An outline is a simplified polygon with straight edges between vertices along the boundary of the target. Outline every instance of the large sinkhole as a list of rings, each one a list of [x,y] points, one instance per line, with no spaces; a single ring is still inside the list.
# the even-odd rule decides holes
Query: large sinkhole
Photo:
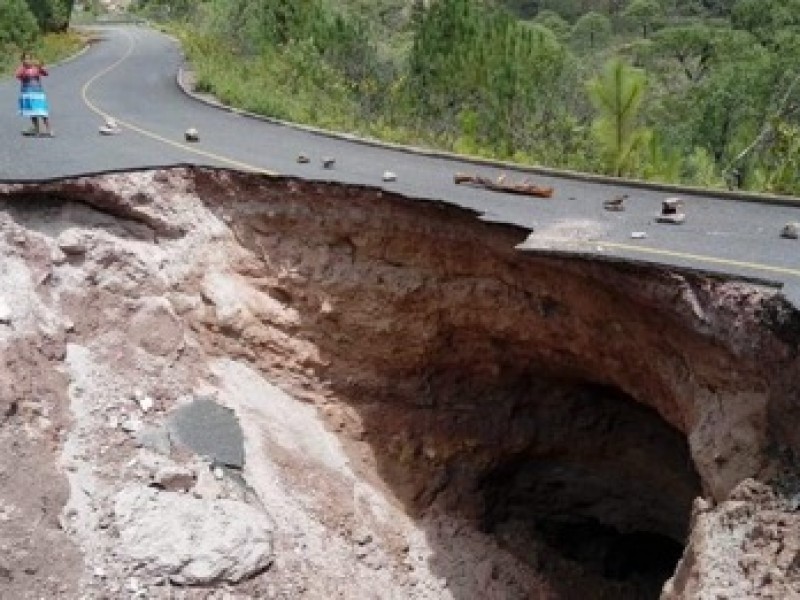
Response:
[[[195,182],[205,202],[230,224],[237,240],[254,257],[241,265],[238,273],[271,299],[296,311],[291,324],[266,315],[258,322],[306,344],[296,368],[324,383],[325,390],[360,416],[358,438],[372,446],[379,474],[413,515],[442,511],[465,518],[546,577],[559,598],[654,598],[674,571],[687,539],[692,501],[700,495],[724,496],[733,484],[759,467],[759,453],[718,432],[729,406],[738,406],[736,424],[745,437],[763,439],[767,388],[758,350],[761,323],[746,334],[725,303],[739,307],[749,292],[728,286],[726,280],[639,263],[602,261],[565,255],[525,253],[516,248],[528,231],[477,221],[474,214],[442,203],[414,201],[378,190],[286,180],[267,186],[256,180],[201,172]],[[286,369],[285,358],[270,356],[275,337],[249,346],[267,370]],[[253,335],[251,327],[238,325],[244,336]]]
[[[559,597],[570,598],[593,589],[597,598],[657,598],[665,581],[673,575],[686,541],[693,498],[702,495],[700,479],[694,468],[685,437],[655,412],[611,386],[533,372],[520,372],[505,366],[488,382],[464,372],[438,372],[418,388],[417,405],[375,408],[375,445],[382,448],[384,473],[417,510],[446,510],[466,517],[520,560],[535,569],[556,588],[561,588]]]
[[[509,430],[518,430],[519,441],[512,453],[501,453],[479,479],[477,489],[484,504],[481,516],[483,528],[503,539],[524,561],[532,544],[544,549],[534,560],[546,562],[547,550],[577,565],[594,578],[630,583],[626,588],[634,597],[657,597],[664,582],[671,576],[684,548],[692,499],[701,494],[699,479],[692,466],[685,439],[652,411],[611,388],[563,382],[550,393],[526,399],[510,417]]]
[[[433,513],[457,517],[546,582],[547,598],[655,598],[674,571],[689,537],[691,503],[700,496],[721,502],[738,482],[763,470],[773,427],[783,444],[800,446],[790,414],[797,414],[789,392],[797,387],[796,355],[786,351],[782,335],[797,339],[782,323],[798,323],[796,314],[782,299],[722,278],[655,265],[518,249],[528,230],[479,221],[474,213],[441,203],[413,200],[381,190],[202,169],[186,169],[120,178],[127,194],[117,195],[113,176],[97,187],[90,180],[50,186],[60,202],[94,206],[104,217],[89,224],[111,236],[140,238],[150,243],[192,247],[189,264],[171,267],[169,289],[158,288],[158,277],[143,278],[156,294],[167,296],[209,354],[248,361],[265,375],[318,406],[342,439],[367,446],[373,459],[369,469],[423,528]],[[428,533],[436,555],[430,560],[456,600],[481,597],[458,569],[464,555],[431,529]],[[98,303],[119,287],[104,264],[102,285],[91,286],[88,301]],[[68,230],[58,236],[70,262],[80,249]],[[15,218],[36,230],[36,219],[18,207]],[[502,598],[540,597],[531,588]]]

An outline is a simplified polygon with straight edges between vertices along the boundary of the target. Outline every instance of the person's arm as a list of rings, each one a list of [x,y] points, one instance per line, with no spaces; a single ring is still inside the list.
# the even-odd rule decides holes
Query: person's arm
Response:
[[[41,76],[48,76],[48,72],[43,63],[39,62],[37,66],[38,74]]]
[[[25,70],[23,66],[19,66],[16,71],[15,73],[15,77],[20,80],[24,79],[24,74]]]

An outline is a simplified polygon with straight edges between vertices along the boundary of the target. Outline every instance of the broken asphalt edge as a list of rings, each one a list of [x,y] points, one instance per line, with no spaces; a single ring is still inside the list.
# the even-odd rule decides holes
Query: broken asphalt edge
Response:
[[[187,74],[193,72],[183,64],[178,70],[176,81],[180,90],[192,99],[205,104],[237,115],[318,135],[365,145],[434,158],[450,159],[482,166],[502,168],[527,173],[598,184],[623,186],[679,194],[729,199],[736,201],[796,207],[800,207],[800,197],[699,187],[615,177],[605,175],[537,166],[459,154],[442,150],[399,144],[316,127],[284,120],[259,114],[225,104],[212,95],[196,92],[187,81]]]
[[[474,209],[455,205],[446,201],[411,195],[396,191],[389,192],[398,198],[420,200],[469,214],[490,226],[515,232],[523,239],[514,247],[520,252],[526,255],[568,259],[583,261],[598,261],[630,268],[649,268],[670,269],[683,273],[708,277],[718,280],[736,282],[780,290],[785,286],[784,282],[776,279],[747,275],[721,269],[712,269],[683,265],[671,265],[667,263],[642,259],[628,256],[617,256],[605,254],[588,249],[563,249],[525,246],[524,237],[533,232],[533,228],[492,218]],[[99,176],[164,169],[210,170],[236,172],[233,168],[200,166],[187,162],[181,162],[166,167],[162,165],[143,166],[101,170],[74,175],[66,175],[28,180],[0,179],[0,192],[23,190],[30,186],[59,184],[65,182],[73,182]],[[250,173],[256,177],[274,180],[296,180],[296,176],[258,173]],[[375,191],[382,189],[374,184],[345,184],[350,188]],[[592,240],[582,244],[586,247],[603,247],[603,240]],[[342,185],[342,183],[328,180],[320,180],[320,182]],[[3,191],[2,186],[12,189]]]
[[[780,292],[784,287],[784,283],[779,280],[699,267],[683,265],[673,265],[660,262],[655,262],[632,257],[611,255],[589,249],[564,249],[541,247],[527,247],[521,244],[516,247],[519,252],[532,254],[538,257],[552,258],[591,263],[599,262],[620,267],[628,271],[640,269],[656,270],[662,273],[677,273],[694,277],[701,277],[713,280],[720,283],[739,283]],[[597,241],[585,245],[603,248],[603,241]]]

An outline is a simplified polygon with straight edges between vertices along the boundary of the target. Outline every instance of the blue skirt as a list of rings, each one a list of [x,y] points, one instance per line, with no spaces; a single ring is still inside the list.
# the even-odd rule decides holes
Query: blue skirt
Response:
[[[19,111],[22,116],[27,117],[49,117],[49,108],[46,96],[41,88],[37,90],[24,90],[20,93],[19,100]]]

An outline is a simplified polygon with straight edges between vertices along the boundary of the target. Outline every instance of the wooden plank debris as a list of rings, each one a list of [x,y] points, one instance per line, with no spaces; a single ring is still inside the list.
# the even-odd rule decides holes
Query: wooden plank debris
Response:
[[[465,184],[477,187],[481,187],[493,191],[511,193],[546,198],[552,197],[553,191],[552,187],[539,186],[530,182],[527,178],[520,182],[506,182],[505,174],[494,180],[482,176],[463,173],[455,173],[454,180],[454,184]]]

